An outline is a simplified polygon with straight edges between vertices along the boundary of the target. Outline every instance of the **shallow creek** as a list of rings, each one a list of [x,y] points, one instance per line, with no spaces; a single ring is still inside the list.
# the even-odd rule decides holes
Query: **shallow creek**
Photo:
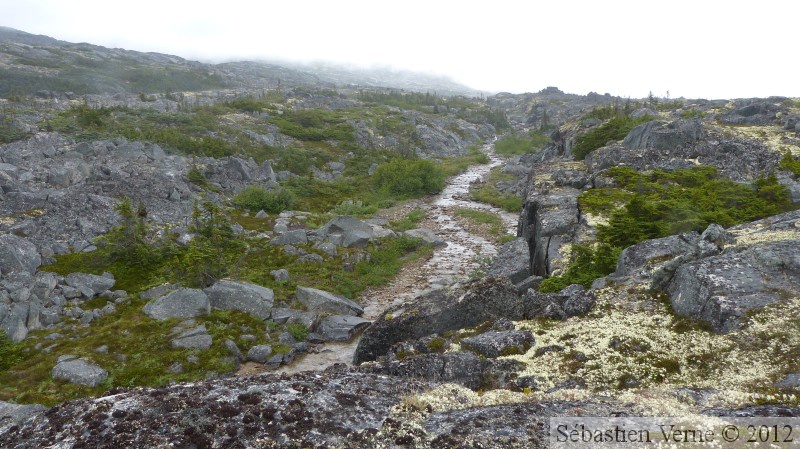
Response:
[[[362,293],[357,299],[364,307],[364,319],[375,320],[390,306],[398,305],[428,291],[445,286],[450,286],[468,280],[470,274],[481,267],[481,262],[496,255],[497,251],[496,244],[481,236],[471,233],[462,227],[454,216],[459,208],[479,209],[500,215],[508,234],[515,234],[518,215],[470,199],[469,190],[470,184],[481,179],[503,161],[493,152],[493,144],[488,144],[482,149],[489,157],[490,163],[472,166],[465,172],[449,179],[445,189],[439,194],[417,205],[427,213],[427,219],[420,225],[433,230],[447,245],[436,248],[432,257],[425,261],[419,261],[408,266],[388,285]],[[350,364],[358,342],[357,338],[351,342],[340,344],[329,344],[319,347],[319,352],[309,353],[292,365],[282,367],[278,372],[292,373],[308,370],[322,370],[336,363]],[[250,373],[262,370],[248,363],[240,373]]]

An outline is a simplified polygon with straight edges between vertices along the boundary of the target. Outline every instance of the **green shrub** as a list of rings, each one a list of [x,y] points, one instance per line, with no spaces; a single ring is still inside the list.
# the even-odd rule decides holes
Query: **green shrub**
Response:
[[[519,212],[522,208],[523,202],[521,198],[513,195],[509,195],[498,191],[495,187],[487,184],[480,187],[471,189],[470,194],[473,200],[493,205],[510,212]]]
[[[390,228],[396,232],[400,232],[409,230],[417,228],[419,223],[426,217],[426,212],[421,209],[415,209],[408,213],[406,217],[400,220],[394,221],[390,223]]]
[[[441,191],[446,181],[445,175],[441,168],[431,161],[422,159],[395,159],[389,162],[379,165],[373,175],[373,183],[376,188],[401,197],[417,197]]]
[[[612,118],[606,122],[596,127],[577,137],[575,146],[571,149],[577,160],[582,160],[591,152],[605,145],[609,142],[623,139],[632,129],[639,125],[653,120],[654,118],[646,115],[638,118],[634,118],[623,115],[619,115]]]
[[[360,216],[368,216],[373,214],[378,211],[378,207],[374,205],[366,205],[361,201],[347,200],[340,203],[329,212],[335,215]]]
[[[615,271],[617,257],[624,248],[646,240],[692,231],[703,231],[711,222],[727,227],[788,211],[794,209],[787,188],[779,184],[775,176],[760,179],[750,186],[719,177],[715,167],[698,167],[670,172],[655,170],[650,174],[639,173],[628,167],[616,167],[607,172],[621,188],[607,189],[593,189],[583,193],[578,199],[579,204],[591,212],[610,214],[608,224],[598,226],[598,244],[595,248],[574,244],[571,263],[565,274],[547,279],[540,286],[542,291],[555,291],[574,283],[589,286],[593,280]],[[604,200],[600,194],[609,193]],[[620,202],[625,202],[621,207],[616,206]]]
[[[550,138],[543,133],[539,132],[533,132],[526,134],[509,134],[498,140],[495,144],[495,150],[498,154],[509,157],[536,152],[542,149],[546,144],[550,142]]]
[[[293,338],[298,341],[305,341],[308,335],[308,330],[303,324],[297,323],[290,323],[286,325],[286,329]]]
[[[792,154],[791,151],[787,150],[781,160],[779,166],[780,169],[790,171],[796,176],[800,176],[800,160],[796,159]]]
[[[4,331],[0,328],[0,372],[5,371],[21,362],[25,359],[23,348],[24,347],[20,344],[13,343],[6,335]]]
[[[233,203],[237,206],[255,212],[262,210],[269,213],[276,214],[291,208],[295,200],[294,196],[288,189],[280,189],[272,191],[258,185],[250,185],[234,196]]]

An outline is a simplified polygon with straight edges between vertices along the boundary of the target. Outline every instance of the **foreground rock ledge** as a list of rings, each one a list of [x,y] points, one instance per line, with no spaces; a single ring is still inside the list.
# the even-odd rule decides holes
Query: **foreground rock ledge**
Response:
[[[405,378],[369,374],[336,367],[321,373],[301,373],[291,376],[270,375],[229,378],[161,388],[111,392],[110,397],[81,399],[64,403],[35,416],[27,422],[6,427],[0,435],[0,448],[60,447],[65,448],[90,447],[203,447],[295,448],[300,447],[328,448],[339,447],[360,448],[393,447],[398,443],[408,447],[461,447],[532,448],[545,447],[548,417],[558,415],[574,415],[579,412],[605,416],[614,413],[632,413],[622,405],[605,402],[561,402],[531,403],[439,412],[417,409],[409,398],[433,388],[435,384]]]

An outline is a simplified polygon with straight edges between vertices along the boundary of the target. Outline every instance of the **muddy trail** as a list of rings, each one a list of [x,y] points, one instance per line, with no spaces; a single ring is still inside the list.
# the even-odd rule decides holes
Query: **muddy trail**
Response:
[[[471,184],[482,179],[493,168],[502,164],[502,160],[493,152],[493,144],[488,144],[482,149],[489,157],[490,163],[473,166],[463,173],[449,179],[445,188],[437,195],[408,203],[395,210],[384,212],[384,218],[399,218],[414,209],[422,209],[427,215],[419,226],[433,230],[436,235],[446,242],[446,246],[437,247],[429,259],[416,261],[406,266],[396,278],[387,285],[365,291],[357,299],[364,308],[364,319],[375,320],[389,307],[402,303],[431,290],[468,281],[470,274],[480,269],[482,263],[497,254],[497,245],[487,237],[469,231],[463,226],[464,220],[456,217],[456,211],[461,208],[476,209],[494,213],[501,216],[504,230],[509,234],[515,234],[519,215],[470,199],[469,188]],[[350,364],[359,339],[355,339],[349,343],[321,345],[292,365],[281,367],[279,372],[292,373],[308,370],[322,370],[336,363]],[[242,367],[238,374],[248,374],[265,370],[262,366],[249,363]]]

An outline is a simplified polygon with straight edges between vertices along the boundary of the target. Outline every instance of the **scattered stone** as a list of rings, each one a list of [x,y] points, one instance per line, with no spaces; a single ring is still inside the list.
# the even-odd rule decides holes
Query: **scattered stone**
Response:
[[[260,210],[255,216],[255,218],[259,219],[263,219],[268,217],[268,215],[264,210]]]
[[[339,246],[365,248],[373,237],[373,233],[372,226],[362,221],[350,216],[339,216],[331,220],[317,231],[317,235],[322,239]]]
[[[280,282],[284,282],[289,280],[290,278],[288,270],[284,269],[280,269],[276,270],[272,270],[270,273],[275,281]]]
[[[143,312],[152,318],[159,320],[163,320],[171,318],[191,318],[210,314],[210,302],[208,297],[202,290],[182,288],[150,302],[144,306]]]
[[[212,344],[212,338],[209,334],[204,324],[191,329],[187,330],[170,341],[173,348],[195,349],[206,350],[210,348]]]
[[[57,364],[52,370],[52,377],[57,380],[63,380],[71,383],[93,387],[100,385],[108,376],[108,372],[104,369],[84,359],[72,358],[72,356],[63,360],[60,358]]]
[[[305,230],[299,229],[300,230],[287,231],[269,241],[271,245],[302,245],[308,243],[308,239],[307,234]],[[275,232],[279,232],[276,229]]]
[[[223,343],[224,346],[230,355],[234,357],[240,362],[244,361],[245,357],[239,348],[234,341],[230,339],[226,339]]]
[[[115,281],[113,277],[109,277],[83,273],[71,273],[65,277],[66,284],[79,290],[85,297],[89,298],[111,289],[114,285]]]
[[[430,244],[434,246],[446,246],[447,244],[444,240],[435,234],[432,230],[425,228],[419,228],[410,230],[404,232],[405,235],[415,238],[421,239],[426,243]]]
[[[371,321],[359,317],[349,316],[335,315],[324,318],[315,331],[326,341],[339,342],[346,342],[350,340],[369,325]]]
[[[295,313],[286,320],[286,324],[290,324],[295,323],[303,325],[307,329],[312,329],[316,328],[318,324],[320,319],[319,314],[313,311],[304,312],[300,311],[295,311]]]
[[[514,285],[506,278],[491,278],[475,282],[463,288],[452,291],[437,290],[417,298],[411,303],[407,303],[399,310],[389,310],[364,331],[354,355],[354,365],[374,360],[388,353],[393,344],[403,341],[415,340],[433,334],[443,334],[448,331],[474,327],[486,321],[507,318],[511,320],[522,320],[524,310],[523,301],[517,294]],[[386,315],[392,315],[389,320]]]
[[[350,315],[361,316],[364,312],[362,307],[358,304],[342,296],[316,289],[298,286],[296,290],[296,298],[301,303],[310,311],[324,312],[343,315]]]
[[[271,345],[257,345],[252,347],[248,350],[247,357],[248,360],[259,363],[263,363],[267,362],[268,358],[273,351]]]

